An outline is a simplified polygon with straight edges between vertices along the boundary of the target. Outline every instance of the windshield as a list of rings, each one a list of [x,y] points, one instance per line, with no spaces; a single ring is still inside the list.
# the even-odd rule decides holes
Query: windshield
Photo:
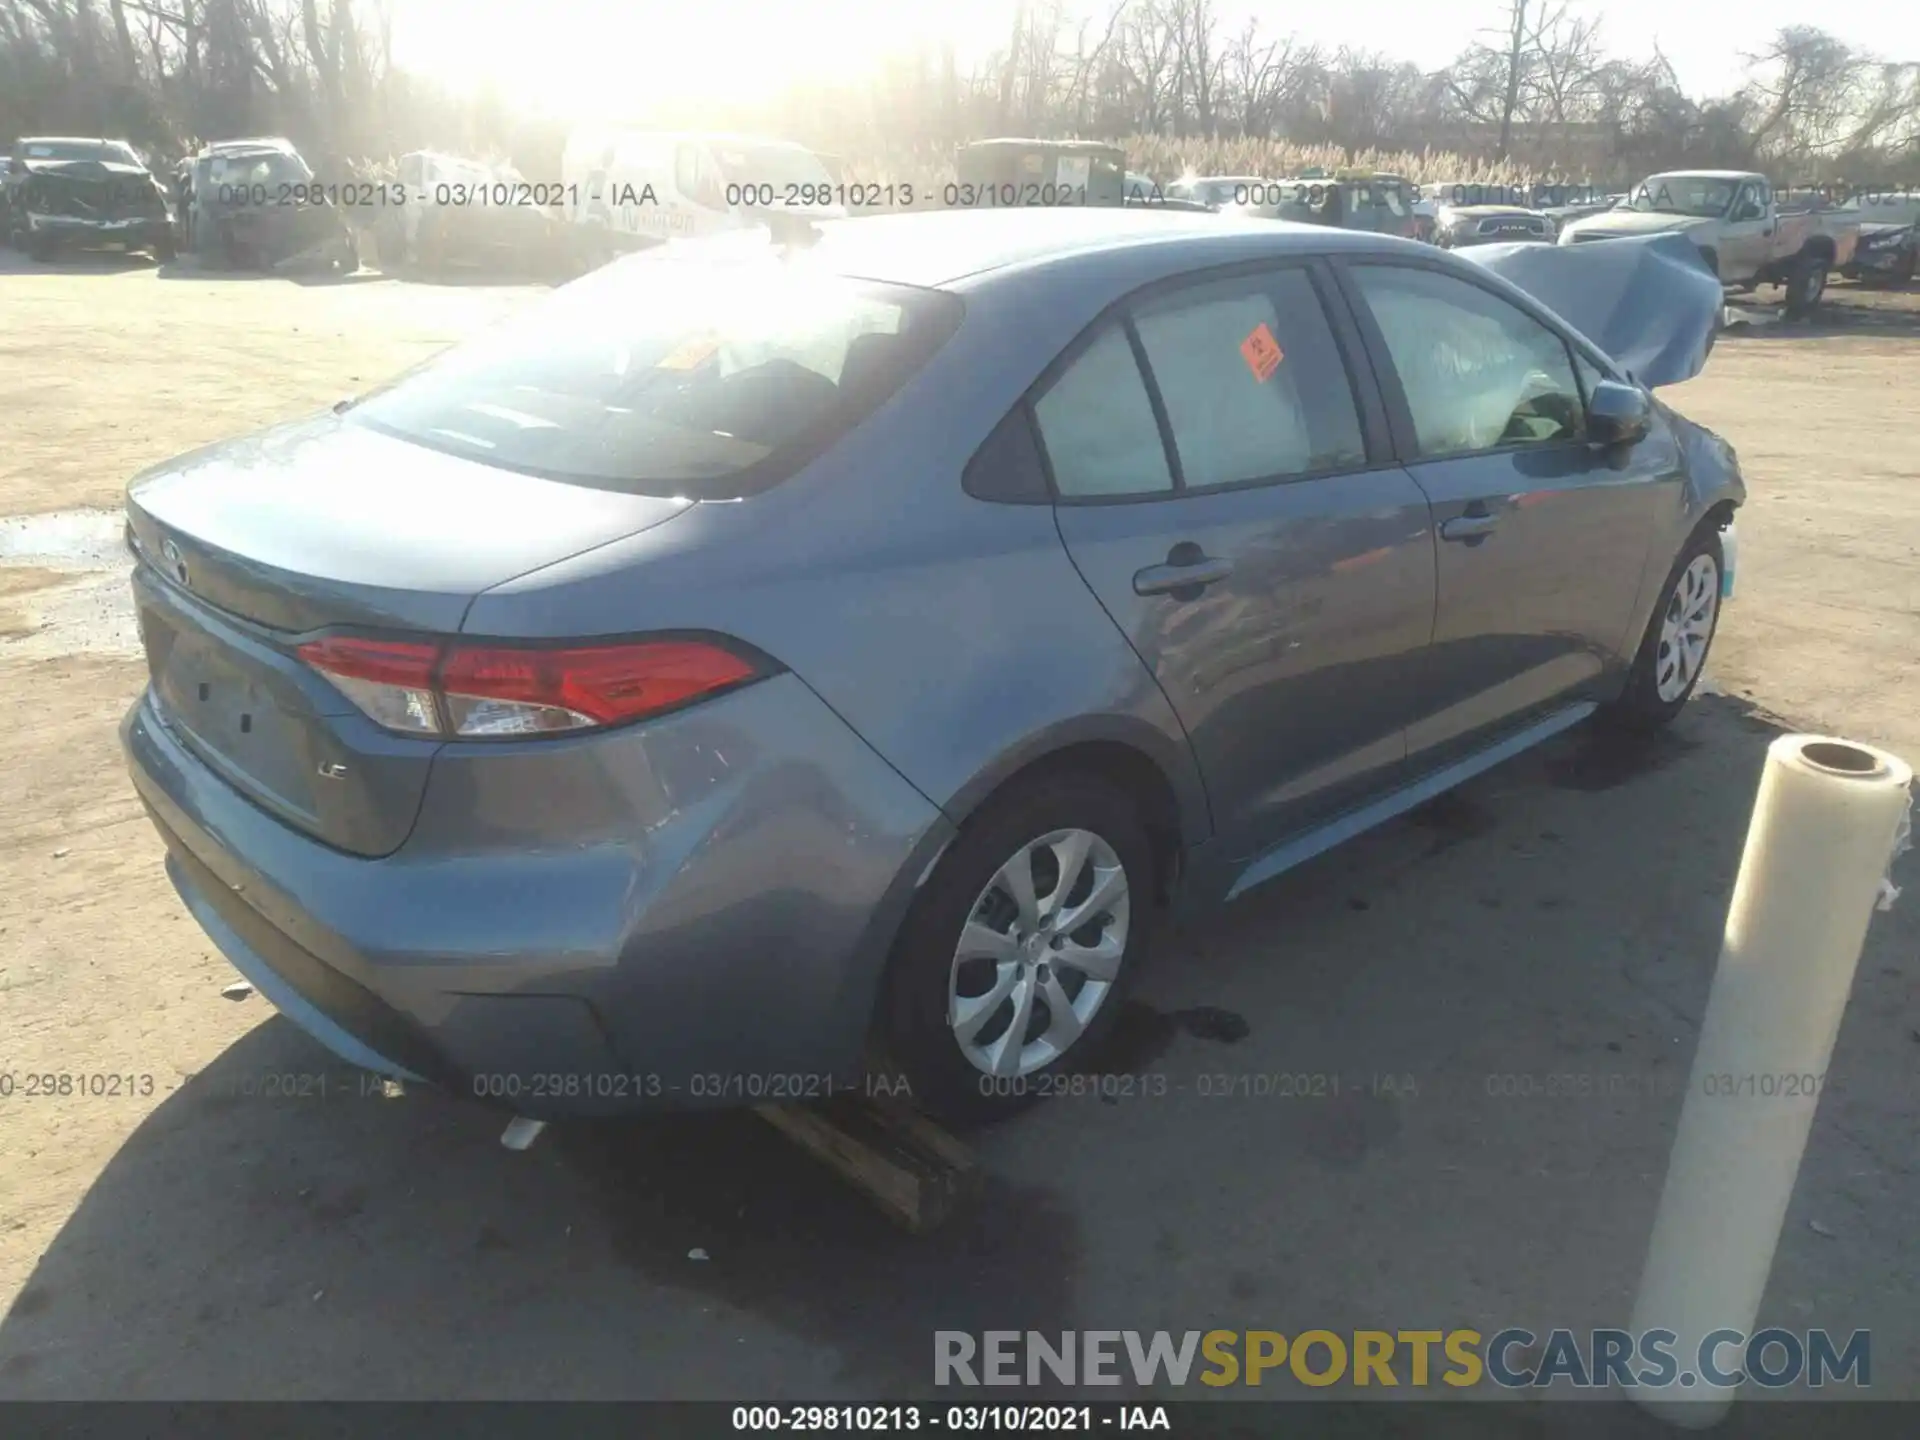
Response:
[[[746,261],[644,253],[595,272],[496,332],[453,350],[360,403],[349,416],[403,439],[528,473],[633,493],[732,499],[775,483],[880,404],[953,332],[960,302],[947,295],[843,279],[769,250]]]
[[[1716,218],[1728,211],[1738,183],[1725,178],[1684,174],[1665,174],[1650,177],[1636,186],[1629,196],[1624,207],[1638,212],[1681,215],[1696,218]]]
[[[224,171],[217,162],[215,169],[222,183],[230,185],[268,185],[304,183],[312,178],[311,171],[299,156],[276,151],[258,154],[225,157]]]
[[[76,161],[92,160],[131,165],[141,165],[141,160],[126,143],[98,140],[49,140],[24,142],[23,157],[30,160]]]

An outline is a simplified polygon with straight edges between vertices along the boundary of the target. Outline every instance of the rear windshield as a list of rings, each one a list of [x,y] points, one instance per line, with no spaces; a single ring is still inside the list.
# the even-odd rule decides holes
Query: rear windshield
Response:
[[[570,285],[500,329],[448,352],[356,405],[349,416],[399,438],[527,473],[621,492],[716,499],[756,493],[784,478],[876,408],[953,333],[961,311],[956,296],[845,279],[769,250],[762,259],[719,260],[659,251],[629,257]]]

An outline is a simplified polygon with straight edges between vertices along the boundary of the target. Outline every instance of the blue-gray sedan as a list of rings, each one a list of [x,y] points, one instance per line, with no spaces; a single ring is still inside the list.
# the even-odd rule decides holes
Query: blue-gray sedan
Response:
[[[1721,537],[1744,493],[1730,449],[1665,406],[1552,310],[1487,267],[1408,242],[1354,232],[1115,209],[863,218],[776,240],[754,233],[638,254],[569,286],[507,326],[329,414],[202,450],[137,477],[126,508],[150,684],[122,726],[134,784],[166,842],[168,873],[200,925],[266,998],[335,1053],[377,1072],[434,1081],[532,1117],[807,1098],[856,1079],[878,1054],[938,1113],[993,1114],[1097,1058],[1158,909],[1217,903],[1593,714],[1642,727],[1671,718],[1697,681],[1729,578]]]

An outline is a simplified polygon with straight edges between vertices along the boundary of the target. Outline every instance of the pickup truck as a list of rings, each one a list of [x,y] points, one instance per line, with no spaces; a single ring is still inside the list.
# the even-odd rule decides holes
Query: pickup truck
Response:
[[[1559,243],[1570,244],[1633,235],[1670,232],[1686,233],[1727,288],[1744,292],[1769,283],[1786,287],[1786,313],[1802,315],[1819,304],[1830,272],[1852,265],[1859,234],[1859,218],[1835,209],[1781,209],[1768,180],[1758,173],[1731,171],[1690,171],[1655,174],[1637,184],[1616,208],[1572,223],[1561,231]]]

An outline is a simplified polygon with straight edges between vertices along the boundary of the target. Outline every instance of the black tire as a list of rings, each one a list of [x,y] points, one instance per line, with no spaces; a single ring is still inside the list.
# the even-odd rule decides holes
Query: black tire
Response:
[[[1824,257],[1817,254],[1803,254],[1796,261],[1786,283],[1785,314],[1794,319],[1805,316],[1817,308],[1824,294],[1828,273],[1828,264]]]
[[[28,249],[31,259],[37,263],[50,263],[57,258],[59,251],[58,241],[51,235],[44,232],[30,234]]]
[[[1717,523],[1707,523],[1691,536],[1663,582],[1660,598],[1649,621],[1621,696],[1602,709],[1598,718],[1610,729],[1643,732],[1658,729],[1676,717],[1694,690],[1704,670],[1718,622],[1724,574],[1724,558]],[[1660,695],[1661,677],[1668,656],[1662,629],[1679,604],[1681,580],[1702,555],[1712,559],[1712,611],[1705,645],[1701,648],[1694,671],[1677,694]]]
[[[1137,807],[1121,788],[1094,776],[1063,772],[998,797],[969,818],[916,899],[896,943],[881,1000],[879,1035],[884,1060],[908,1082],[914,1102],[926,1112],[957,1123],[984,1123],[1018,1112],[1096,1057],[1116,1021],[1154,920],[1155,874],[1152,848]],[[1011,903],[1001,891],[988,892],[1002,866],[1034,842],[1062,830],[1084,830],[1104,841],[1118,860],[1126,882],[1127,931],[1113,979],[1077,1037],[1054,1059],[1022,1076],[996,1081],[967,1058],[949,1022],[950,989],[963,928],[978,914],[997,930],[1001,910],[1012,925]],[[1012,1000],[989,1011],[976,1035],[989,1043],[1011,1030]],[[1052,979],[1077,1002],[1089,981],[1062,964]],[[1041,1042],[1045,999],[1035,998],[1026,1044]],[[1090,863],[1066,903],[1077,904],[1094,881]],[[1046,884],[1047,855],[1036,865],[1036,891]],[[1045,948],[1034,951],[1042,980],[1049,974]],[[970,962],[994,974],[993,960]],[[1074,937],[1086,943],[1091,927],[1083,927]],[[987,987],[982,984],[961,993],[979,995]]]

